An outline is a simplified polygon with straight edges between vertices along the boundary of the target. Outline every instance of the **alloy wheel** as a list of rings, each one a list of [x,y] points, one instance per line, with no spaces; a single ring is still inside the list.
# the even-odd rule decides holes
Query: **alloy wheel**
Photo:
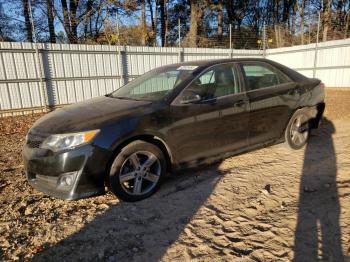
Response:
[[[306,116],[303,114],[299,114],[294,120],[291,126],[290,131],[290,136],[292,143],[297,146],[304,144],[308,137],[309,128],[308,124],[308,120]]]
[[[146,151],[139,151],[132,154],[126,158],[122,165],[120,169],[119,176],[119,181],[122,188],[126,192],[130,195],[138,195],[138,196],[146,194],[152,190],[156,186],[161,174],[161,165],[159,160],[153,153]]]

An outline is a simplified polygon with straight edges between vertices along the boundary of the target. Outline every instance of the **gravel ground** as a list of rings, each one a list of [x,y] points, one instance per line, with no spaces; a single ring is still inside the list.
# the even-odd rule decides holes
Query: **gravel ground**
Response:
[[[310,142],[304,150],[292,151],[282,144],[240,155],[201,169],[187,171],[177,176],[170,176],[159,191],[151,198],[135,203],[121,202],[111,194],[77,201],[63,201],[46,196],[30,187],[26,181],[21,160],[21,149],[26,131],[39,116],[28,116],[0,119],[0,259],[5,261],[18,260],[51,261],[159,261],[291,261],[294,256],[296,261],[349,261],[350,250],[350,92],[330,88],[327,92],[327,104],[326,117],[321,128],[313,133]]]

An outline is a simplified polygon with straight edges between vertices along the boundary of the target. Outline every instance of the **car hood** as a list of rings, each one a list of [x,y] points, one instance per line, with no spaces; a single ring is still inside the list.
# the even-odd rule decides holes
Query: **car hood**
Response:
[[[96,129],[109,122],[115,121],[123,117],[139,113],[146,113],[150,108],[151,102],[119,99],[108,97],[98,97],[89,100],[70,105],[47,114],[38,120],[31,129],[31,133],[50,134],[69,133]]]

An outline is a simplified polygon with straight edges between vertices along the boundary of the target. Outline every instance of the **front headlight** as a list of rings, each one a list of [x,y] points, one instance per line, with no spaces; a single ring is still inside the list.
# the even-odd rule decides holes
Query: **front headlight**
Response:
[[[84,132],[65,134],[50,135],[41,145],[40,147],[42,148],[51,150],[55,152],[62,150],[74,148],[75,147],[89,142],[96,136],[99,131],[100,130],[94,130],[90,131]]]

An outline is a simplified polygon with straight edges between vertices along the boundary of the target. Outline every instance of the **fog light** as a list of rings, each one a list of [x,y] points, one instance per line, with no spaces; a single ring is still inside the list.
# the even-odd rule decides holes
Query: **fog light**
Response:
[[[69,172],[71,173],[67,173],[60,175],[58,182],[58,187],[63,188],[70,188],[74,183],[76,178],[77,172]]]
[[[62,184],[64,184],[68,186],[71,186],[73,182],[73,178],[70,176],[64,176],[62,180]]]

